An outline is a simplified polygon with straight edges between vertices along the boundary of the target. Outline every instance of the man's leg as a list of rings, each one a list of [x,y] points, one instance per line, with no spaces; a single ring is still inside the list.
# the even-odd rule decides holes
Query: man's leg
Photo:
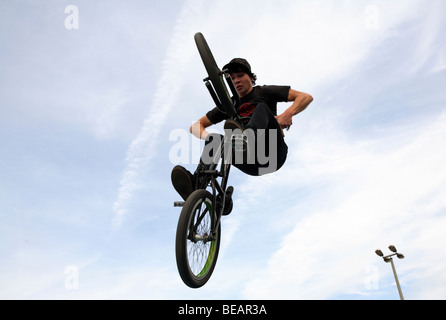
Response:
[[[206,183],[200,176],[200,172],[204,170],[208,169],[213,162],[214,156],[217,152],[223,138],[223,136],[216,134],[211,134],[206,140],[205,144],[200,161],[194,174],[192,174],[182,166],[175,166],[172,171],[171,176],[172,183],[175,189],[185,201],[186,201],[190,194],[197,189],[203,188]]]
[[[247,165],[235,166],[244,172],[251,175],[261,175],[274,172],[278,170],[282,167],[286,160],[288,148],[283,138],[280,126],[272,113],[266,104],[260,102],[256,107],[249,121],[246,125],[246,131],[251,130],[255,132],[256,141],[255,164],[253,165]]]

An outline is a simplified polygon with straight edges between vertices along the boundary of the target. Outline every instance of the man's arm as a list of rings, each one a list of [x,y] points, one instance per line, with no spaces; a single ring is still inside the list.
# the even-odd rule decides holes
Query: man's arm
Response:
[[[313,97],[309,94],[290,89],[288,99],[289,102],[293,101],[293,104],[280,115],[276,117],[279,124],[282,128],[289,128],[292,124],[292,117],[296,115],[306,109],[309,104],[313,101]]]
[[[190,132],[197,138],[205,140],[210,133],[204,129],[212,125],[212,122],[208,119],[209,118],[205,115],[193,124],[190,128]]]

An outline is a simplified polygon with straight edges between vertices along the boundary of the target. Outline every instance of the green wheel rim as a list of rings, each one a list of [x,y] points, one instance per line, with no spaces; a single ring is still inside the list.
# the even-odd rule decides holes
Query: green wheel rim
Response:
[[[200,278],[205,277],[208,272],[212,266],[215,257],[217,246],[217,240],[212,240],[214,241],[209,241],[210,245],[209,244],[209,249],[203,248],[208,244],[200,244],[198,245],[190,241],[191,246],[191,251],[208,251],[206,261],[201,269],[202,270],[193,270],[191,269],[195,269],[194,266],[189,264],[189,268],[190,267],[193,274],[195,274],[195,277]],[[208,211],[205,218],[206,220],[208,217],[209,215],[209,219],[212,223],[213,217],[213,210],[212,205],[209,199],[204,199],[203,203],[206,207]],[[217,232],[216,237],[217,239],[219,235]],[[195,259],[190,259],[193,261],[197,259],[195,256]],[[189,259],[189,254],[187,258]],[[194,210],[197,210],[198,206],[197,208]]]

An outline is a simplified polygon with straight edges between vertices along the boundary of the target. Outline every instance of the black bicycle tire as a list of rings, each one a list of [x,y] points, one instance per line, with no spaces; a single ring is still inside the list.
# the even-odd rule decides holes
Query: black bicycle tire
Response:
[[[210,278],[214,270],[218,257],[221,235],[221,225],[219,225],[217,232],[215,243],[210,245],[214,245],[212,258],[207,267],[205,266],[207,269],[203,276],[198,276],[193,273],[189,265],[187,247],[188,239],[187,239],[190,221],[198,202],[202,201],[204,199],[212,203],[212,196],[210,192],[203,189],[195,191],[189,196],[184,205],[179,218],[176,235],[176,258],[178,271],[183,282],[188,286],[192,288],[199,288],[206,284]],[[209,255],[207,260],[209,260]]]
[[[195,33],[195,41],[202,60],[206,70],[209,78],[219,99],[223,109],[222,111],[229,115],[231,117],[236,117],[236,112],[231,97],[224,82],[223,76],[221,75],[221,71],[218,66],[208,45],[207,42],[202,33]]]

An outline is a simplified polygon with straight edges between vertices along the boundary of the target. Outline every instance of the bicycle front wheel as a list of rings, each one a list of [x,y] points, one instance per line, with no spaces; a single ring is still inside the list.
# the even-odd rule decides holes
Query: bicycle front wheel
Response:
[[[233,103],[226,86],[220,69],[219,69],[211,51],[202,33],[196,33],[194,38],[199,52],[208,75],[214,89],[224,110],[220,110],[226,113],[231,117],[233,117],[236,115],[236,111],[233,105]]]
[[[188,198],[183,207],[180,216],[177,228],[176,239],[176,260],[179,273],[184,283],[192,288],[198,288],[204,285],[210,278],[215,267],[219,250],[221,229],[220,225],[214,234],[212,231],[215,221],[214,209],[212,205],[212,195],[206,190],[195,190]]]

